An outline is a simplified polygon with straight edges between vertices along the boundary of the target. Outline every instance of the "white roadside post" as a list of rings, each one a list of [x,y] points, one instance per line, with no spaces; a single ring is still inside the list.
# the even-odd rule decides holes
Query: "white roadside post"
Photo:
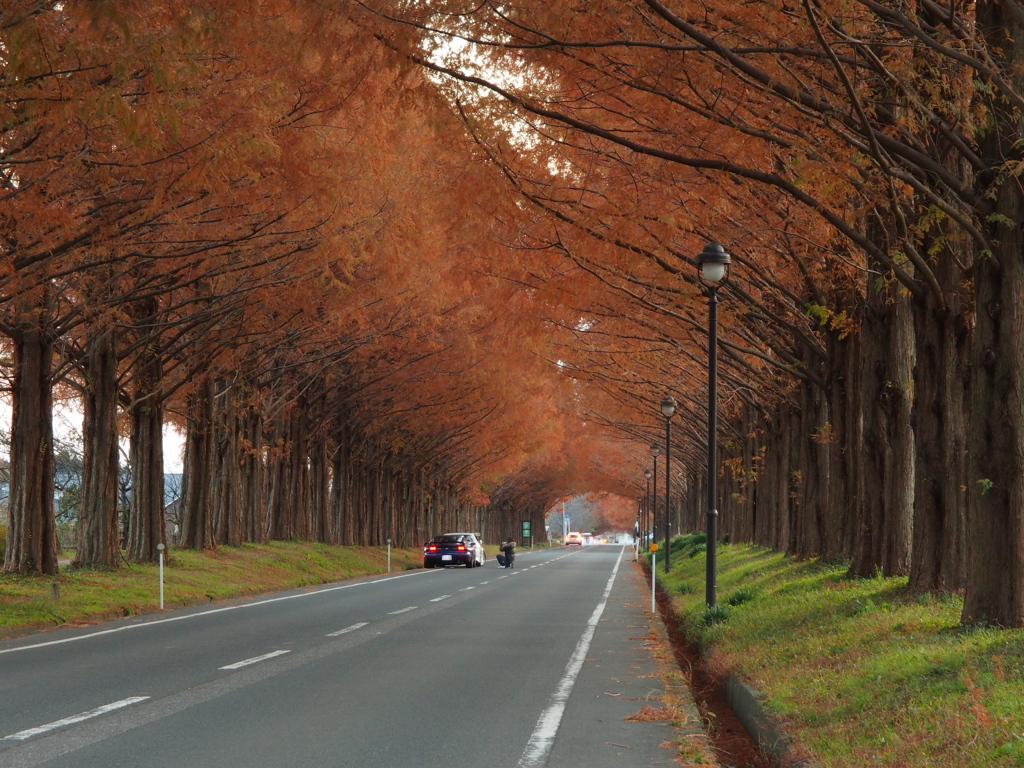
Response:
[[[656,564],[656,553],[658,548],[657,544],[652,543],[650,549],[652,554],[651,569],[651,612],[655,613],[656,608],[655,603]]]
[[[162,542],[157,545],[159,562],[159,602],[160,610],[164,610],[164,578],[163,574],[164,562],[164,554],[165,546]]]
[[[391,541],[392,541],[389,537],[387,540],[387,572],[390,573],[391,571]]]

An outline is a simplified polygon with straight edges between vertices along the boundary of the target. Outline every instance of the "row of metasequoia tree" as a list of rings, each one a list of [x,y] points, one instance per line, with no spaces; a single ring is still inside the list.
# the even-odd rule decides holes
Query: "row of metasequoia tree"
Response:
[[[552,394],[534,372],[547,363],[530,346],[540,330],[501,264],[505,249],[492,237],[488,223],[503,202],[493,169],[473,160],[447,105],[433,96],[429,84],[349,18],[349,8],[277,2],[60,3],[16,1],[0,7],[3,190],[0,199],[0,325],[12,415],[6,571],[56,573],[52,414],[55,400],[77,403],[83,412],[84,457],[74,566],[116,566],[120,558],[151,561],[165,537],[163,432],[168,421],[185,431],[184,477],[176,543],[192,548],[296,537],[327,542],[410,546],[444,529],[475,529],[496,540],[521,518],[543,525],[543,507],[487,514],[487,491],[518,461]],[[131,481],[126,540],[118,524],[119,441],[127,441]],[[502,356],[491,353],[496,339],[507,338]],[[467,270],[467,253],[481,265]]]
[[[636,437],[640,455],[659,432],[656,404],[666,390],[684,400],[675,424],[684,442],[680,474],[671,476],[682,527],[702,526],[701,485],[707,402],[704,386],[706,313],[693,260],[705,241],[723,241],[736,260],[730,284],[723,292],[722,407],[728,417],[718,462],[729,480],[720,500],[723,532],[802,555],[849,556],[855,573],[908,573],[915,589],[966,589],[964,621],[1024,624],[1024,354],[1019,342],[1024,312],[1024,190],[1021,186],[1022,17],[1013,4],[816,0],[796,4],[620,0],[587,5],[522,2],[513,7],[449,0],[412,4],[374,3],[390,45],[438,76],[460,108],[467,130],[537,213],[536,224],[518,238],[534,247],[554,280],[571,272],[608,289],[598,302],[578,301],[578,349],[564,361],[589,388],[594,417]],[[495,135],[495,113],[522,133]],[[647,425],[623,416],[623,404],[649,414]],[[439,49],[430,43],[440,34],[464,43]]]
[[[705,240],[725,242],[736,263],[721,297],[720,531],[803,556],[846,556],[855,574],[907,573],[915,589],[965,589],[964,621],[1024,624],[1024,441],[1021,224],[1018,19],[996,3],[888,6],[868,0],[774,4],[619,2],[501,6],[440,0],[409,5],[277,1],[108,3],[17,1],[0,8],[5,66],[0,81],[4,182],[0,208],[0,328],[7,342],[13,412],[7,570],[54,570],[50,427],[53,397],[82,402],[86,441],[77,564],[116,563],[117,441],[131,439],[130,558],[150,559],[162,530],[160,433],[169,419],[187,430],[181,537],[187,547],[292,536],[354,543],[414,543],[440,528],[471,526],[493,541],[528,519],[538,528],[553,501],[581,490],[640,497],[651,444],[665,439],[657,404],[666,391],[677,396],[669,515],[677,531],[703,527],[708,313],[693,263]]]

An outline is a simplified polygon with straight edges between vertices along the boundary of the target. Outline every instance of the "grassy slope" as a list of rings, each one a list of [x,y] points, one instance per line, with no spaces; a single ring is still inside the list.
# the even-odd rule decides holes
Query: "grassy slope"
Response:
[[[705,613],[703,536],[677,538],[672,571],[665,582],[691,639],[707,646],[710,660],[720,670],[736,672],[766,695],[765,705],[825,768],[945,766],[962,768],[1024,765],[1024,631],[989,628],[962,629],[959,625],[962,597],[907,594],[905,578],[846,579],[846,565],[794,560],[776,552],[745,545],[719,545],[718,601],[724,615],[710,616]]]
[[[387,549],[379,547],[341,547],[299,542],[273,542],[268,544],[224,547],[208,552],[174,550],[165,566],[165,605],[169,607],[197,601],[214,600],[336,581],[383,573],[387,570]],[[63,567],[58,578],[0,574],[0,632],[22,626],[49,627],[114,615],[127,615],[159,609],[158,567],[154,565],[124,565],[116,570],[71,570]],[[422,565],[422,549],[392,549],[392,572]],[[51,599],[51,584],[55,580],[59,585],[59,600]]]

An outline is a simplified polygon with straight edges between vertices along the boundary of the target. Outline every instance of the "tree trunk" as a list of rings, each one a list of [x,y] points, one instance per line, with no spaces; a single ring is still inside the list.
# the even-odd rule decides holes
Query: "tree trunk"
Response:
[[[351,544],[350,527],[348,523],[348,465],[347,430],[343,424],[336,431],[331,474],[331,493],[329,503],[329,514],[331,522],[332,538],[334,543],[345,545]]]
[[[212,495],[211,481],[212,423],[212,385],[208,380],[197,385],[193,393],[189,397],[180,518],[179,546],[192,549],[213,549],[215,544],[211,511]]]
[[[286,439],[286,415],[279,414],[274,418],[268,462],[268,476],[269,484],[268,495],[269,535],[272,540],[289,540],[294,534],[294,529],[291,523],[291,516],[288,509],[289,499],[289,453],[290,447]]]
[[[242,543],[242,517],[239,491],[241,484],[239,450],[241,428],[238,413],[237,391],[234,386],[219,382],[214,388],[213,411],[213,435],[211,477],[215,539],[218,544],[238,546]]]
[[[45,297],[39,302],[22,296],[17,301],[17,313],[13,343],[12,422],[10,464],[10,493],[8,503],[5,572],[54,574],[58,573],[56,528],[54,516],[53,454],[51,376],[53,357],[53,347],[46,318]]]
[[[906,574],[909,569],[913,514],[914,460],[914,441],[910,414],[912,405],[913,338],[910,311],[906,300],[889,302],[880,296],[873,296],[864,309],[861,327],[862,382],[860,386],[863,405],[863,447],[861,464],[861,508],[859,516],[860,533],[851,569],[853,575],[868,577],[879,571],[886,575]]]
[[[969,542],[968,578],[962,620],[966,623],[988,623],[1008,627],[1024,626],[1024,390],[1024,243],[1020,224],[1024,221],[1024,197],[1015,168],[1020,161],[1021,115],[997,91],[991,101],[992,126],[979,140],[979,153],[990,170],[978,178],[985,194],[994,200],[994,214],[986,219],[987,236],[992,244],[991,253],[980,253],[975,261],[975,333],[972,357],[970,440],[970,474],[968,478],[968,520]],[[1024,28],[1018,8],[990,0],[977,3],[977,26],[985,34],[994,59],[1001,63],[1018,94],[1024,90]]]
[[[829,415],[827,398],[821,389],[811,384],[806,384],[802,387],[803,401],[799,420],[801,445],[800,477],[801,503],[798,509],[799,521],[794,527],[795,547],[791,551],[800,557],[807,558],[821,554],[824,517],[828,513],[830,481],[829,447],[824,437],[829,427]]]
[[[128,559],[137,562],[152,562],[158,559],[157,544],[165,543],[164,516],[163,406],[158,388],[162,377],[162,359],[147,347],[140,354],[135,370],[133,401],[129,409],[131,424],[129,458],[132,475],[131,495],[129,505],[129,530],[127,547]]]
[[[308,462],[308,447],[307,402],[301,397],[291,410],[289,440],[289,478],[287,515],[291,535],[305,541],[310,539],[307,493],[309,477]]]
[[[915,302],[917,349],[915,372],[915,402],[913,414],[917,453],[916,481],[910,587],[918,591],[941,590],[953,591],[966,586],[967,546],[967,447],[970,377],[968,364],[970,353],[971,329],[960,303],[939,307],[930,291],[924,301]],[[937,271],[952,277],[951,258],[946,258]],[[959,296],[955,290],[947,290],[947,302],[955,302]]]
[[[265,502],[263,492],[263,469],[264,465],[263,426],[259,413],[252,407],[245,407],[240,418],[240,428],[242,444],[240,448],[240,504],[242,519],[243,540],[247,542],[262,542],[266,540],[265,513]]]
[[[329,544],[331,540],[330,527],[330,521],[327,509],[329,493],[328,464],[328,450],[325,440],[318,438],[310,450],[310,500],[311,538],[316,541]]]
[[[120,540],[118,525],[118,492],[119,470],[117,419],[117,353],[114,333],[111,329],[92,338],[87,349],[84,369],[85,377],[83,435],[83,477],[77,535],[77,549],[73,567],[99,566],[114,567],[119,564]]]

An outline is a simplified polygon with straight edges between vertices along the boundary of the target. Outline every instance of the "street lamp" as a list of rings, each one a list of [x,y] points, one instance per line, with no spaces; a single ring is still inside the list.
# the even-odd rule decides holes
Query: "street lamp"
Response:
[[[708,243],[697,257],[698,277],[700,283],[706,288],[708,295],[709,315],[708,354],[709,358],[708,399],[708,428],[706,540],[706,603],[708,608],[716,608],[716,545],[717,539],[716,474],[717,370],[717,292],[720,285],[724,284],[728,277],[731,258],[722,245],[717,243]]]
[[[669,573],[670,561],[670,454],[671,441],[670,428],[671,420],[676,408],[676,402],[671,395],[666,394],[660,404],[662,412],[665,418],[666,428],[665,506],[664,522],[665,544],[665,555],[664,562],[665,572]]]
[[[652,473],[650,469],[644,469],[644,475],[646,480],[647,486],[645,497],[644,526],[646,530],[647,518],[647,514],[650,508],[650,488]]]
[[[651,520],[651,526],[650,530],[651,534],[650,540],[653,542],[655,535],[657,519],[657,458],[660,453],[660,444],[653,443],[650,448],[653,459],[653,467]]]

